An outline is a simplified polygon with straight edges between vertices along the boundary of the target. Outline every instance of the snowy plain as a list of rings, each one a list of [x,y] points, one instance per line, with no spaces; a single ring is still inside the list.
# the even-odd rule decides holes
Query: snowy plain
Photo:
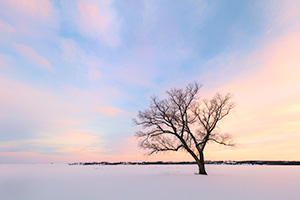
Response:
[[[96,200],[109,199],[128,200],[143,199],[141,200],[154,199],[174,200],[197,199],[286,199],[293,200],[300,199],[300,166],[255,166],[245,165],[241,166],[229,165],[206,165],[208,176],[194,175],[197,170],[197,165],[142,165],[137,166],[127,165],[108,166],[98,165],[86,166],[78,165],[70,166],[66,164],[0,164],[0,200],[77,200],[81,199]]]

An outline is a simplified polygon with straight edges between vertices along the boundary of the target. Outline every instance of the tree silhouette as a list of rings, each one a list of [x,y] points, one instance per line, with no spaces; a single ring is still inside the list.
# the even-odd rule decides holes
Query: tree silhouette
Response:
[[[155,96],[151,97],[150,108],[143,111],[138,111],[137,119],[133,119],[135,125],[142,125],[142,130],[137,132],[136,135],[140,140],[139,146],[144,149],[149,149],[149,155],[160,152],[184,150],[192,156],[196,162],[199,168],[199,174],[207,175],[204,163],[204,149],[209,142],[215,142],[222,145],[233,146],[231,135],[221,133],[217,125],[220,120],[227,116],[234,106],[234,103],[230,101],[232,97],[229,93],[224,96],[218,93],[211,99],[205,99],[200,101],[197,96],[201,86],[196,82],[186,86],[185,89],[180,89],[174,88],[166,91],[167,98],[161,100]]]

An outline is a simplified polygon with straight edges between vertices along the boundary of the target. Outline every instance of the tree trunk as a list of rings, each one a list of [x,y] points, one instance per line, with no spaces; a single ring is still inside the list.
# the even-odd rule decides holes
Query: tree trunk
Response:
[[[199,174],[202,175],[207,175],[205,168],[204,159],[204,157],[203,152],[200,152],[200,160],[197,160],[197,162],[199,169]]]

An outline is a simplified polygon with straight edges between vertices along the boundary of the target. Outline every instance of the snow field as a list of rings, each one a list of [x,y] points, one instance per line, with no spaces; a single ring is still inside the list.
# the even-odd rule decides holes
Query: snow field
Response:
[[[197,169],[197,165],[142,165],[136,166],[128,165],[106,166],[99,165],[85,166],[61,164],[0,164],[0,200],[72,200],[87,199],[91,200],[118,199],[130,200],[141,199],[145,200],[156,199],[172,200],[199,199],[284,199],[294,200],[299,199],[300,195],[300,166],[252,166],[246,165],[242,166],[228,165],[206,165],[208,176],[196,175]]]

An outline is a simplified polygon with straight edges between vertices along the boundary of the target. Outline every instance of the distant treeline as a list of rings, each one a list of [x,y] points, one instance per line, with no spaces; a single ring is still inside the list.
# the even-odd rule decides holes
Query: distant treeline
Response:
[[[69,165],[193,165],[197,163],[195,162],[185,162],[187,161],[179,162],[165,162],[161,161],[153,162],[147,162],[141,161],[143,162],[85,162],[73,163],[69,163]],[[300,161],[206,161],[205,164],[225,165],[300,165]]]

